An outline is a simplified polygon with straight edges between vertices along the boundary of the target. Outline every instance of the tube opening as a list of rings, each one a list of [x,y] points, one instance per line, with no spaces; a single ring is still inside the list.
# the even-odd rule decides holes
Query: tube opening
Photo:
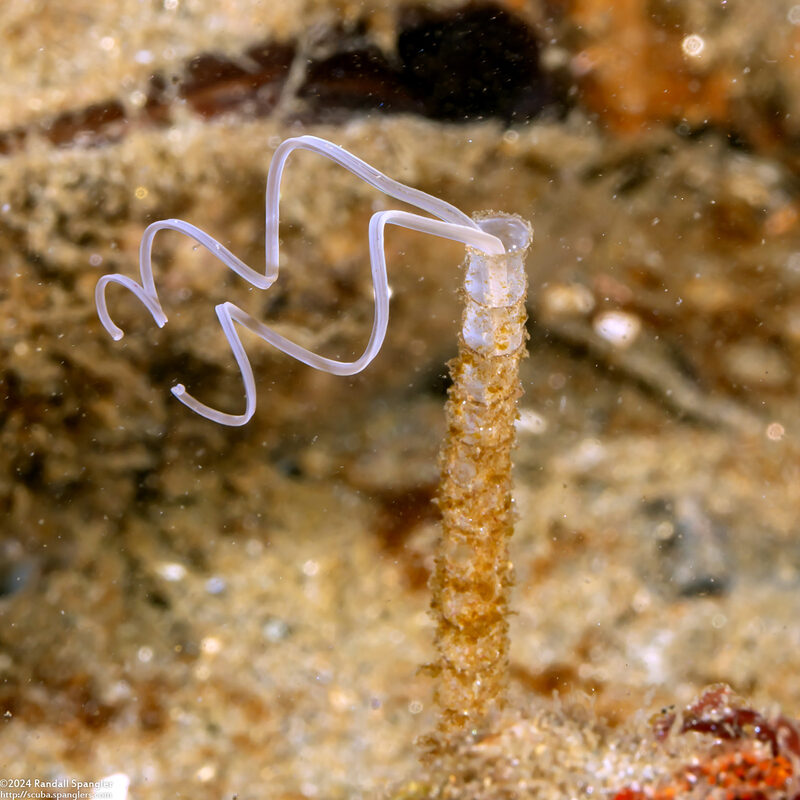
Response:
[[[523,250],[530,246],[533,236],[532,228],[528,223],[519,217],[508,215],[498,215],[477,219],[476,221],[480,229],[495,236],[500,239],[508,253]]]

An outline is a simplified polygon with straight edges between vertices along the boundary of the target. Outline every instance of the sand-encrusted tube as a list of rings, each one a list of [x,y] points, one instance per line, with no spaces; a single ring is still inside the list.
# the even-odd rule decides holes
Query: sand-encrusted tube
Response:
[[[508,254],[496,257],[468,248],[464,294],[465,303],[457,357],[449,365],[453,382],[446,407],[447,432],[440,455],[441,480],[438,501],[442,516],[442,533],[431,583],[433,616],[436,622],[436,698],[440,713],[437,733],[430,744],[443,744],[451,735],[482,728],[489,714],[504,703],[508,669],[508,593],[514,577],[508,549],[514,518],[511,490],[511,452],[514,445],[518,400],[522,393],[519,377],[519,362],[526,352],[525,312],[526,277],[523,263],[532,238],[530,225],[515,216],[493,215],[477,218],[480,227],[502,239]]]

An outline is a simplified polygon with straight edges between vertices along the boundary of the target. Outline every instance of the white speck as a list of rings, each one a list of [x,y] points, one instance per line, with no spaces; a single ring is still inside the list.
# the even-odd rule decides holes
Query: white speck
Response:
[[[114,49],[116,43],[114,38],[110,36],[105,36],[101,38],[99,43],[101,48],[106,51],[110,51]]]
[[[186,568],[181,564],[176,562],[166,562],[159,564],[156,568],[156,572],[165,580],[172,582],[176,582],[181,580],[186,577],[187,572]]]
[[[143,108],[147,101],[147,96],[142,90],[136,90],[131,92],[128,98],[131,105],[135,108]]]
[[[140,50],[134,55],[134,59],[137,63],[147,65],[145,64],[150,64],[153,60],[153,55],[151,51],[147,50]]]
[[[412,700],[408,705],[408,709],[411,714],[416,715],[422,712],[423,708],[423,704],[417,700]]]
[[[778,441],[782,439],[785,433],[785,429],[784,426],[777,422],[771,422],[766,429],[766,434],[767,438],[773,441]]]
[[[227,585],[224,579],[218,576],[211,576],[206,582],[205,586],[206,592],[212,595],[218,595],[224,592],[227,586]]]
[[[604,460],[606,456],[606,449],[599,440],[588,438],[581,441],[570,455],[570,460],[573,467],[579,470],[583,470],[590,469]]]
[[[792,25],[796,26],[800,26],[800,5],[793,5],[789,10],[787,14],[787,19]]]
[[[103,261],[103,259],[101,255],[97,253],[92,253],[89,258],[89,264],[94,267],[97,267],[101,265]]]
[[[207,783],[213,779],[216,775],[216,768],[210,764],[206,764],[196,771],[196,776],[199,781],[203,783]]]
[[[520,412],[519,417],[516,421],[516,428],[519,433],[524,433],[534,435],[539,435],[543,433],[547,430],[547,422],[541,415],[531,409],[524,409]]]
[[[608,311],[600,314],[594,319],[593,326],[596,333],[617,348],[624,348],[629,346],[635,341],[641,330],[641,320],[633,314],[621,311]]]
[[[705,43],[703,38],[696,34],[692,34],[685,37],[682,42],[682,51],[688,56],[694,58],[699,57],[705,48]]]
[[[262,631],[265,638],[269,641],[274,643],[282,640],[288,635],[289,629],[287,623],[280,619],[272,619],[264,624]]]
[[[670,631],[665,630],[656,636],[644,647],[638,653],[640,659],[646,669],[647,678],[650,683],[655,685],[663,683],[667,679],[668,669],[668,660],[664,658],[668,648],[674,638],[674,634]]]
[[[303,574],[309,577],[313,577],[317,575],[319,571],[319,566],[317,562],[313,560],[308,560],[303,564],[302,568]]]
[[[252,558],[256,558],[262,555],[264,547],[261,541],[254,538],[246,541],[245,550],[248,556]],[[254,526],[257,522],[254,518],[252,522]]]
[[[138,659],[143,663],[149,663],[152,659],[154,654],[152,649],[148,646],[143,646],[139,648],[137,655]]]
[[[575,283],[566,284],[560,283],[554,283],[549,285],[542,290],[542,308],[545,313],[554,316],[579,315],[589,314],[595,306],[595,299],[593,293],[586,287],[581,284]]]
[[[221,641],[215,637],[210,636],[202,639],[200,647],[202,652],[207,655],[215,655],[221,651],[222,647]]]

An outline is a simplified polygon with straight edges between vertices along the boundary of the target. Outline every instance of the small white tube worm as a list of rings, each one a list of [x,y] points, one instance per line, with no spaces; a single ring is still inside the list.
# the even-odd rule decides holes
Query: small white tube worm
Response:
[[[256,386],[252,368],[236,329],[238,323],[286,354],[316,369],[343,376],[360,372],[377,356],[385,337],[388,321],[390,295],[384,249],[384,228],[389,224],[457,241],[488,255],[505,253],[503,244],[496,235],[480,226],[457,208],[437,198],[393,180],[339,146],[315,136],[303,136],[285,140],[275,151],[268,174],[266,196],[265,273],[261,274],[247,265],[208,234],[190,223],[174,218],[150,224],[144,232],[139,251],[141,283],[121,274],[104,275],[97,283],[95,297],[99,320],[114,340],[122,339],[124,332],[113,321],[108,311],[106,293],[109,284],[116,283],[130,290],[146,307],[159,327],[166,325],[167,317],[158,298],[152,266],[152,249],[155,236],[160,230],[173,230],[188,236],[256,288],[268,290],[279,276],[279,205],[281,180],[288,156],[295,150],[302,149],[323,155],[383,192],[432,215],[437,219],[397,210],[378,211],[372,216],[368,231],[375,309],[372,329],[367,346],[360,357],[350,362],[326,358],[291,341],[229,301],[216,305],[216,312],[242,376],[245,394],[245,411],[241,414],[231,414],[214,409],[196,399],[179,382],[171,390],[174,396],[195,412],[217,423],[233,426],[245,425],[252,417],[256,407]]]
[[[440,713],[437,733],[426,742],[430,753],[436,753],[452,735],[485,727],[492,712],[504,704],[508,671],[508,593],[514,577],[507,547],[513,530],[513,504],[511,490],[511,452],[514,445],[518,398],[522,395],[518,364],[526,352],[526,276],[523,263],[532,238],[530,225],[518,217],[494,215],[477,220],[482,229],[499,237],[505,243],[506,255],[489,255],[469,247],[466,266],[463,316],[458,355],[449,365],[453,381],[447,401],[447,432],[440,455],[441,477],[438,502],[442,515],[442,530],[431,585],[437,659],[431,668],[437,677],[436,698]]]

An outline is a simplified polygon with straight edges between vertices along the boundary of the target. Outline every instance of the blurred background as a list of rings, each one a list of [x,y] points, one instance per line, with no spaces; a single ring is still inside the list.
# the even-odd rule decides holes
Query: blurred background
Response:
[[[800,596],[798,367],[800,357],[800,4],[735,0],[499,0],[493,3],[297,0],[283,4],[256,0],[5,0],[0,11],[0,761],[4,776],[94,780],[118,770],[132,777],[131,797],[357,797],[415,774],[415,738],[432,727],[431,680],[416,669],[432,657],[427,584],[437,532],[435,496],[448,360],[455,354],[463,248],[417,233],[392,228],[386,238],[392,301],[388,340],[376,362],[354,379],[318,373],[243,335],[259,386],[257,415],[242,429],[221,428],[191,413],[168,393],[176,381],[212,407],[239,414],[244,406],[242,381],[213,311],[229,299],[305,346],[345,359],[362,352],[373,320],[366,226],[373,212],[398,205],[338,167],[306,152],[293,156],[283,181],[281,277],[269,292],[253,290],[190,241],[170,232],[155,239],[156,282],[169,322],[161,331],[131,294],[111,286],[108,307],[128,335],[116,344],[99,325],[94,306],[95,281],[109,271],[137,277],[139,236],[152,220],[177,216],[203,228],[257,270],[263,265],[264,188],[272,151],[286,137],[309,133],[329,138],[397,180],[439,196],[470,214],[487,208],[530,219],[536,233],[529,261],[529,341],[517,450],[512,695],[520,710],[550,703],[553,692],[589,694],[598,719],[615,727],[639,711],[687,701],[708,682],[727,681],[738,691],[800,714]]]

